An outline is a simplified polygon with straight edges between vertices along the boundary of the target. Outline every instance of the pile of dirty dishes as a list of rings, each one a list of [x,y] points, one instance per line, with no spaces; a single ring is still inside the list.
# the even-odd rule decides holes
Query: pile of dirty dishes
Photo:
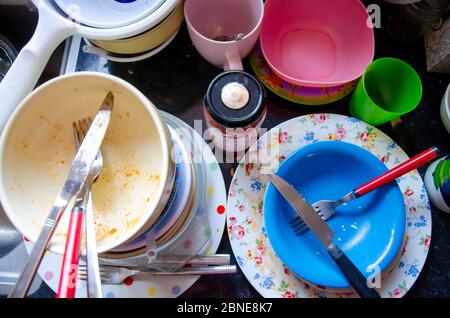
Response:
[[[174,255],[189,235],[195,232],[203,233],[209,229],[206,213],[197,213],[204,208],[206,188],[206,176],[204,162],[194,162],[191,137],[179,123],[164,119],[153,104],[133,86],[114,76],[96,73],[82,72],[56,78],[37,89],[25,99],[8,123],[3,135],[0,180],[0,194],[6,214],[17,229],[32,242],[36,241],[47,212],[76,153],[71,124],[78,119],[93,115],[106,92],[111,91],[115,96],[115,104],[111,122],[102,149],[104,164],[102,172],[93,187],[93,206],[96,226],[97,248],[101,258],[121,260],[140,255],[159,262],[158,255]],[[207,242],[208,238],[202,234],[200,238],[190,236],[191,246],[182,249],[185,258],[168,265],[158,263],[159,269],[173,270],[191,257],[195,256]],[[61,219],[50,243],[49,250],[59,254],[63,254],[70,214],[66,213]],[[62,99],[66,100],[64,107],[59,107]]]

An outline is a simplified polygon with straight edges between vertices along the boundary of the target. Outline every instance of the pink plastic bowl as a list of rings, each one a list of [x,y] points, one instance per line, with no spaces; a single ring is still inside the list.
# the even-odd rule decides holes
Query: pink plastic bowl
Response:
[[[262,25],[260,40],[263,53],[271,69],[280,77],[290,83],[302,86],[317,87],[327,87],[341,85],[357,79],[361,76],[368,65],[372,62],[374,55],[374,35],[369,16],[364,5],[358,0],[267,0],[265,6],[265,15]]]

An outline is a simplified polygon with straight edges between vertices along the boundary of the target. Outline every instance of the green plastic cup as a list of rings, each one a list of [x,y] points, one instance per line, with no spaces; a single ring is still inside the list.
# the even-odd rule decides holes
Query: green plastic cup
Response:
[[[372,125],[380,125],[397,118],[415,109],[419,104],[422,97],[422,84],[419,76],[415,70],[408,64],[398,59],[392,58],[381,58],[370,64],[363,75],[352,97],[350,104],[350,111],[353,116],[362,120]]]

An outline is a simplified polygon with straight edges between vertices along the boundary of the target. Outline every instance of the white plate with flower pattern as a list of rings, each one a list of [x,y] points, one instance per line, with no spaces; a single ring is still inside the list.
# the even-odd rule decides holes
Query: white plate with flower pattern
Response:
[[[364,148],[378,157],[389,169],[408,159],[406,153],[389,137],[377,129],[357,119],[335,114],[313,114],[292,119],[279,125],[260,138],[250,150],[235,172],[229,191],[227,209],[227,229],[233,251],[238,264],[249,281],[262,296],[270,298],[277,297],[293,298],[322,297],[357,297],[354,293],[337,294],[325,288],[321,289],[311,287],[295,277],[282,263],[276,255],[269,241],[265,228],[263,214],[263,199],[267,183],[264,174],[273,173],[284,159],[297,150],[311,143],[328,140],[336,140],[350,143]],[[411,288],[423,268],[428,253],[431,236],[431,213],[429,200],[422,179],[416,170],[396,179],[403,195],[406,209],[406,242],[399,263],[381,282],[380,296],[402,298]]]
[[[197,160],[202,159],[205,165],[207,176],[207,196],[204,209],[208,215],[211,232],[204,235],[210,235],[210,240],[204,251],[205,254],[212,254],[216,252],[222,238],[225,224],[226,189],[222,173],[216,158],[206,143],[194,130],[182,121],[167,113],[163,113],[163,117],[178,124],[175,130],[181,129],[191,138],[195,138],[195,144],[188,149]],[[105,298],[168,298],[177,297],[189,288],[197,281],[200,276],[192,276],[178,277],[172,276],[150,277],[145,277],[127,278],[122,285],[103,285],[103,293]],[[58,287],[62,259],[62,255],[46,252],[38,273],[49,287],[56,292]],[[86,297],[86,286],[84,282],[78,282],[76,298]],[[25,243],[28,253],[32,250],[33,244],[25,239]]]

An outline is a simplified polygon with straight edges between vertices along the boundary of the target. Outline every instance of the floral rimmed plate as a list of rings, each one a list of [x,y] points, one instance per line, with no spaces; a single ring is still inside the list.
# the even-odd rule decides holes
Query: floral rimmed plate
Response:
[[[205,254],[212,254],[216,252],[222,238],[225,224],[225,219],[226,189],[222,173],[216,158],[206,143],[194,130],[182,121],[167,113],[162,113],[163,117],[171,122],[178,123],[175,130],[180,129],[186,130],[195,141],[190,150],[196,157],[202,159],[206,169],[207,178],[207,195],[204,207],[205,211],[208,215],[211,233],[203,233],[211,237],[204,251]],[[166,298],[177,297],[189,288],[197,281],[200,276],[192,276],[178,277],[172,276],[148,277],[141,277],[126,279],[122,285],[103,285],[103,295],[107,298]],[[56,292],[58,288],[62,256],[51,252],[46,252],[38,273],[49,287]],[[77,290],[76,297],[86,297],[86,288],[84,282],[79,282],[80,286]],[[29,254],[34,244],[25,240],[26,248]],[[189,243],[188,239],[185,243]]]
[[[335,102],[345,97],[354,91],[359,80],[352,81],[346,84],[333,87],[308,87],[300,86],[286,82],[273,72],[268,65],[262,52],[259,41],[255,46],[249,57],[252,68],[259,79],[265,86],[275,94],[289,101],[300,104],[307,105],[322,105]]]
[[[269,241],[264,223],[263,212],[263,199],[268,179],[260,176],[275,171],[282,160],[303,146],[319,141],[332,140],[345,141],[364,148],[376,155],[387,167],[391,168],[408,159],[404,151],[389,137],[377,129],[356,119],[340,115],[328,114],[313,114],[292,119],[274,128],[262,137],[249,151],[246,157],[246,162],[241,162],[234,175],[229,192],[227,210],[227,228],[232,248],[238,263],[247,278],[260,294],[265,297],[355,297],[354,293],[337,294],[325,289],[312,288],[295,277],[282,263],[276,255]],[[382,297],[401,297],[408,292],[418,277],[427,257],[431,236],[431,215],[430,206],[423,182],[416,170],[396,179],[403,194],[406,210],[406,241],[398,265],[381,282],[380,293]]]

